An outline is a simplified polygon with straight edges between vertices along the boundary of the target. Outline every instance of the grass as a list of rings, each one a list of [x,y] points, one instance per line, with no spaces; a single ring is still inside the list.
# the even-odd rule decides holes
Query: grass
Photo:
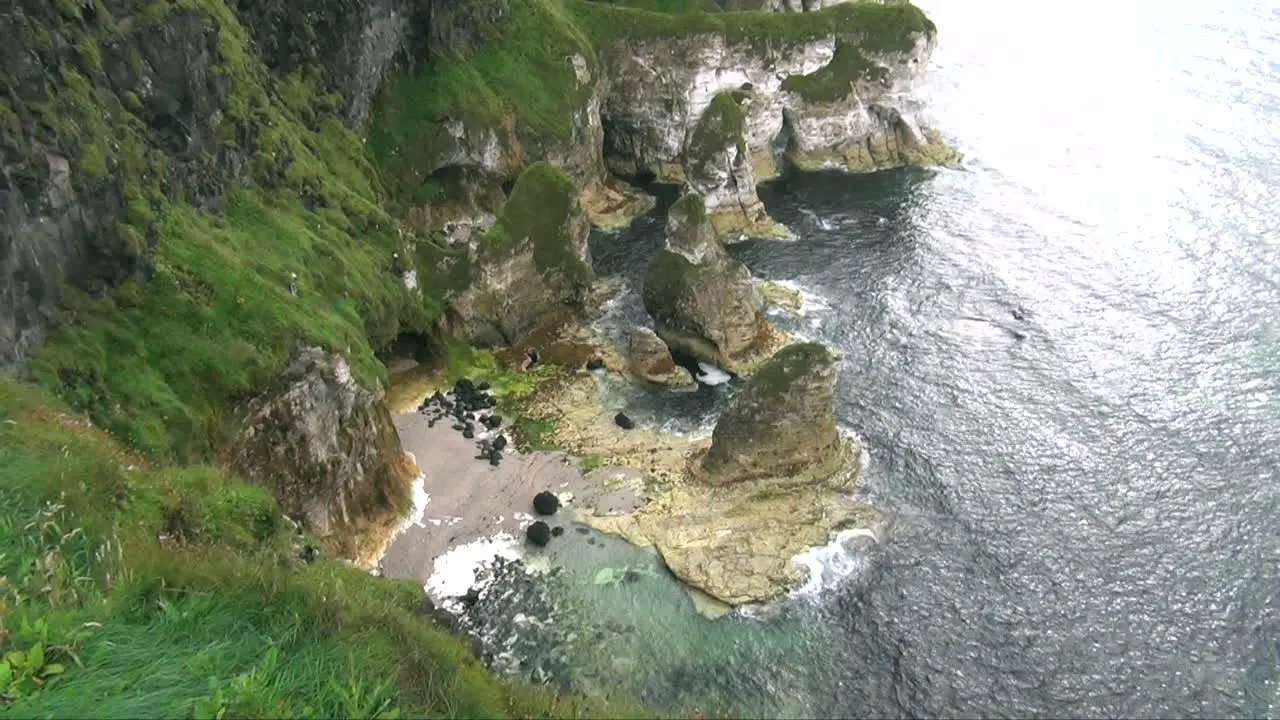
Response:
[[[886,4],[875,2],[851,2],[834,5],[815,12],[795,13],[775,13],[767,11],[699,12],[672,14],[587,0],[568,0],[570,10],[581,25],[598,42],[605,43],[620,40],[656,38],[677,38],[711,34],[721,35],[729,45],[746,45],[760,49],[785,46],[817,39],[843,36],[856,41],[859,47],[872,52],[885,52],[910,49],[916,33],[935,33],[936,28],[920,9],[910,4]]]
[[[487,38],[480,50],[456,50],[413,73],[388,80],[376,103],[369,133],[369,146],[397,199],[412,206],[426,201],[434,190],[431,175],[453,144],[444,125],[445,120],[461,120],[471,133],[493,132],[516,160],[542,158],[548,150],[566,144],[572,132],[572,113],[584,104],[590,87],[579,85],[569,56],[580,55],[593,69],[595,56],[591,44],[557,0],[495,0],[494,5],[506,18],[481,27]]]
[[[145,462],[34,387],[0,378],[0,653],[26,652],[39,645],[47,665],[59,664],[64,671],[15,698],[13,688],[1,688],[0,717],[569,717],[626,712],[502,682],[486,672],[461,641],[434,626],[423,613],[421,590],[414,584],[381,580],[325,559],[308,566],[294,558],[289,532],[267,495],[211,468],[166,468]]]
[[[887,75],[888,69],[869,61],[856,44],[841,42],[836,45],[832,60],[826,65],[811,74],[790,76],[784,79],[781,85],[783,90],[795,92],[810,102],[825,103],[834,102],[849,96],[855,83],[865,78],[878,81]]]
[[[15,100],[0,111],[0,123],[55,128],[58,141],[80,150],[72,155],[77,176],[99,184],[119,181],[126,205],[119,222],[91,248],[91,256],[121,269],[103,274],[126,279],[112,295],[88,294],[67,283],[60,296],[61,329],[53,333],[31,367],[41,383],[149,457],[189,460],[209,459],[226,441],[226,419],[237,404],[276,375],[296,343],[318,344],[345,354],[360,382],[372,387],[386,378],[373,353],[405,330],[426,332],[443,312],[443,292],[457,281],[456,262],[428,240],[406,235],[387,210],[387,196],[359,138],[339,122],[340,99],[319,92],[303,76],[271,77],[250,49],[247,31],[223,0],[157,0],[136,18],[128,35],[116,30],[110,14],[98,4],[94,24],[42,16],[24,30],[33,33],[47,25],[81,49],[76,66],[65,64],[44,100]],[[186,12],[203,16],[217,46],[212,72],[225,90],[225,117],[204,160],[177,160],[158,147],[138,114],[138,97],[117,97],[92,48],[109,44],[130,48]],[[254,187],[229,186],[216,201],[217,214],[196,208],[185,173],[221,177],[231,172],[216,164],[221,153],[240,159],[239,176],[251,175]],[[419,290],[407,290],[400,277],[408,270],[418,271]],[[35,142],[18,133],[18,143]],[[289,291],[295,273],[297,294]]]

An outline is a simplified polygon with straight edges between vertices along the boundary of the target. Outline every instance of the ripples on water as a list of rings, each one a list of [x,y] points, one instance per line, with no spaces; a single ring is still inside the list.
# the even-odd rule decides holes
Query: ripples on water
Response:
[[[1224,7],[1147,2],[1016,3],[1006,0],[924,3],[942,30],[930,87],[939,124],[969,156],[965,172],[902,171],[861,178],[821,174],[786,178],[761,189],[772,215],[800,234],[798,243],[749,243],[730,250],[761,277],[792,280],[827,299],[812,334],[845,352],[836,412],[866,438],[872,459],[863,484],[875,503],[899,517],[892,541],[871,555],[867,567],[818,603],[782,608],[786,643],[766,642],[719,624],[714,637],[738,638],[738,660],[709,649],[700,657],[725,696],[772,698],[773,713],[833,716],[1276,716],[1280,623],[1280,320],[1280,12],[1256,2]],[[635,286],[662,232],[660,215],[628,231],[625,242],[595,238],[598,267],[624,270]],[[728,395],[703,391],[681,407],[650,400],[651,417],[687,417],[692,425],[714,416]],[[618,325],[644,321],[633,297]],[[696,673],[696,652],[681,668]]]

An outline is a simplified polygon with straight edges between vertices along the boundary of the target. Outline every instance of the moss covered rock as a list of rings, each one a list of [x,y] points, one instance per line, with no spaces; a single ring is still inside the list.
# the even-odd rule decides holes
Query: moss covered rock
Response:
[[[330,539],[339,551],[353,552],[358,537],[372,525],[403,513],[409,507],[409,485],[418,470],[402,449],[397,432],[379,394],[361,388],[352,377],[351,368],[342,357],[315,347],[300,348],[274,385],[245,404],[240,413],[240,430],[231,450],[232,463],[240,474],[269,488],[282,509],[320,537]]]
[[[646,310],[654,318],[657,335],[671,347],[727,369],[737,370],[774,337],[774,332],[762,314],[763,303],[745,266],[729,257],[719,243],[700,196],[691,193],[677,200],[668,213],[666,246],[657,252],[648,269],[642,295]]]
[[[473,342],[487,346],[513,345],[537,327],[543,316],[556,311],[580,309],[593,276],[587,244],[590,225],[582,209],[575,186],[565,174],[546,162],[535,163],[519,176],[496,224],[475,246],[470,285],[452,304],[460,319],[462,331]]]
[[[785,229],[769,217],[757,194],[752,152],[745,138],[745,116],[734,94],[723,92],[716,95],[695,126],[685,149],[684,170],[686,186],[703,197],[709,219],[719,235],[727,241],[748,236],[783,236],[787,234]]]
[[[788,477],[828,462],[838,454],[840,446],[833,410],[837,357],[822,344],[804,343],[786,346],[759,367],[716,424],[711,447],[701,461],[704,481],[713,484],[728,484],[765,477]]]

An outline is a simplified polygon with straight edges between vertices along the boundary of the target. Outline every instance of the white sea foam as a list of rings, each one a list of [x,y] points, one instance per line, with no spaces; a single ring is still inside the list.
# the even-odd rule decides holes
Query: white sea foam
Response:
[[[865,527],[840,531],[829,545],[812,548],[792,558],[796,562],[809,570],[808,578],[804,585],[792,591],[791,597],[811,597],[837,586],[845,579],[865,569],[868,561],[868,556],[860,546],[869,538],[874,543],[880,542],[874,531]]]
[[[731,380],[731,376],[718,367],[712,364],[699,361],[698,366],[702,372],[697,375],[696,379],[700,382],[707,385],[713,386],[729,382]]]
[[[425,487],[425,475],[420,472],[411,483],[412,508],[408,514],[400,521],[387,542],[387,548],[402,533],[410,527],[425,527],[425,515],[430,499]],[[416,458],[412,453],[406,452],[417,467]]]
[[[518,559],[521,555],[517,540],[507,532],[453,547],[435,560],[433,571],[424,586],[425,591],[435,600],[440,601],[463,596],[477,581],[477,571],[499,556],[509,559]]]

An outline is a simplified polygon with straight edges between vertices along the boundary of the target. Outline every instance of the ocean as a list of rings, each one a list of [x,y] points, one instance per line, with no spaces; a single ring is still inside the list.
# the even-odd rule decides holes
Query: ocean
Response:
[[[805,717],[1280,717],[1280,636],[1280,9],[1248,0],[1228,4],[1147,2],[1014,3],[1010,0],[926,0],[940,33],[926,90],[937,125],[966,158],[963,170],[905,170],[858,176],[824,173],[787,176],[760,188],[770,213],[798,234],[795,242],[749,242],[729,248],[757,277],[793,283],[819,300],[790,329],[844,352],[837,395],[837,420],[864,438],[869,458],[861,493],[895,520],[882,544],[856,537],[824,553],[813,587],[753,617],[702,618],[653,558],[612,540],[568,533],[553,555],[566,570],[536,588],[515,579],[484,608],[490,640],[530,628],[527,593],[572,595],[574,643],[559,644],[549,634],[521,645],[512,666],[560,687],[626,693],[673,713],[714,706],[729,715]],[[619,332],[644,319],[634,290],[661,235],[663,205],[621,235],[592,237],[597,271],[629,277],[633,291],[607,317]],[[624,403],[638,420],[686,430],[707,426],[732,391],[731,383],[684,396],[632,393]]]

